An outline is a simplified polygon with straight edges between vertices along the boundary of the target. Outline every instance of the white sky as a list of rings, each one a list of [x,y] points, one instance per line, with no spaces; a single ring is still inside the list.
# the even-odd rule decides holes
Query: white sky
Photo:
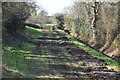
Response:
[[[62,12],[65,7],[72,6],[74,0],[36,0],[37,4],[38,5],[39,5],[48,12],[48,15],[52,15],[59,12]]]

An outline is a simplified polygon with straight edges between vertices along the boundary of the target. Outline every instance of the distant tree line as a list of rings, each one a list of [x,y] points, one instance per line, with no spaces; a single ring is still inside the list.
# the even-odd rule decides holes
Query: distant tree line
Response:
[[[28,23],[32,23],[37,24],[41,27],[45,27],[45,26],[47,22],[51,22],[49,19],[48,13],[44,10],[42,9],[38,9],[40,10],[34,10],[31,12],[31,16],[29,16],[26,22]]]

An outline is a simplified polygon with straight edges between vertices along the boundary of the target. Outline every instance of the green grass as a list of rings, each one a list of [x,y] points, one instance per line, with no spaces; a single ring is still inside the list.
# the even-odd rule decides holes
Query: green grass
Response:
[[[38,36],[42,35],[42,29],[38,29],[27,26],[26,27],[25,31],[28,35],[29,34],[34,37],[40,37]]]
[[[31,43],[26,42],[17,40],[15,37],[10,37],[10,41],[11,39],[10,43],[12,44],[8,45],[5,45],[2,47],[4,52],[3,55],[3,64],[5,65],[5,69],[9,71],[10,71],[10,73],[11,77],[18,76],[18,73],[21,77],[30,78],[28,77],[32,77],[34,76],[29,74],[28,64],[26,60],[25,59],[25,54],[32,53],[32,52],[36,46]],[[41,30],[35,29],[36,28],[27,27],[26,25],[26,29],[25,32],[30,34],[34,36],[38,36],[39,35]]]
[[[46,73],[46,74],[49,74],[50,70],[49,70],[49,64],[48,64],[48,61],[46,57],[55,57],[51,55],[34,55],[34,54],[25,54],[25,59],[27,59],[28,60],[28,62],[33,61],[33,63],[28,63],[28,65],[33,65],[33,67],[36,67],[38,66],[41,67],[41,69],[39,69],[41,73],[42,76],[42,73]],[[30,35],[34,37],[39,37],[39,36],[42,36],[43,32],[42,32],[43,30],[42,29],[35,29],[35,28],[31,28],[32,27],[26,26],[26,30],[24,31]],[[41,53],[44,53],[45,54],[47,52],[47,50],[43,50],[42,48]],[[32,39],[33,41],[39,41],[39,39]],[[34,73],[34,71],[31,71],[32,73]],[[34,77],[37,77],[33,74],[34,75]],[[38,63],[41,63],[41,64],[38,64]],[[35,60],[34,62],[33,60]],[[29,61],[29,60],[31,60]]]
[[[82,49],[89,53],[91,55],[98,58],[103,60],[108,64],[107,67],[112,68],[119,68],[120,67],[120,63],[119,63],[116,61],[98,52],[89,47],[84,44],[79,42],[75,39],[72,37],[68,35],[67,37],[77,46]],[[36,32],[36,30],[32,28],[33,33],[35,30]],[[52,24],[45,24],[48,25],[54,25]],[[42,31],[40,30],[38,33],[40,33]],[[37,34],[37,33],[38,32],[34,33]],[[28,29],[30,29],[29,27]],[[31,33],[32,33],[32,32],[31,31]]]
[[[94,50],[91,48],[82,43],[78,42],[76,39],[69,35],[66,36],[78,47],[84,50],[90,54],[91,55],[95,57],[103,60],[107,63],[107,67],[109,68],[113,68],[118,69],[120,68],[120,63],[117,61],[113,60],[113,59],[106,56],[101,53],[100,53],[95,50]]]
[[[29,72],[28,65],[29,64],[26,60],[26,59],[37,60],[41,61],[43,64],[38,65],[39,66],[45,69],[41,69],[44,70],[40,72],[47,73],[51,71],[51,70],[48,69],[49,67],[48,61],[50,60],[45,57],[55,57],[55,56],[50,54],[46,56],[47,55],[37,55],[29,54],[27,53],[32,53],[32,52],[35,48],[36,46],[31,43],[25,42],[15,41],[14,40],[15,44],[8,46],[3,46],[4,53],[3,56],[3,64],[6,64],[5,68],[9,71],[12,71],[11,75],[15,76],[17,72],[18,73],[22,75],[22,77],[29,78],[27,77],[32,77],[35,75],[31,75]],[[107,67],[116,68],[120,67],[120,65],[117,61],[113,60],[110,58],[98,52],[87,46],[86,45],[79,42],[75,39],[72,37],[68,35],[67,36],[75,45],[89,53],[91,55],[98,58],[103,60],[108,64]],[[42,35],[42,31],[41,29],[37,29],[26,26],[25,32],[28,34],[32,35],[30,36],[38,37]],[[66,58],[72,59],[73,63],[73,65],[75,61],[71,58],[73,58],[71,55],[67,54],[67,51],[63,49],[63,53],[61,54],[65,54],[63,55],[68,57]],[[46,49],[42,49],[41,52],[42,53],[46,54],[51,53],[50,51]],[[34,65],[36,63],[33,63],[33,65],[36,66],[36,65]],[[35,56],[33,57],[30,56]],[[38,41],[37,39],[36,41]]]
[[[56,26],[56,24],[46,24],[46,26]]]
[[[58,24],[44,24],[47,26],[56,26]],[[66,26],[66,24],[63,25]]]
[[[113,68],[119,70],[120,70],[120,63],[117,61],[113,60],[113,59],[106,56],[101,53],[100,53],[93,49],[88,46],[87,46],[84,44],[79,42],[78,40],[71,36],[65,33],[64,31],[58,30],[59,31],[65,34],[72,42],[73,43],[78,47],[84,50],[90,54],[91,55],[99,59],[100,59],[104,60],[107,64],[106,68],[107,67],[109,68]],[[118,70],[118,72],[119,72],[119,71]]]
[[[32,51],[35,47],[33,44],[25,42],[18,42],[18,44],[13,45],[15,44],[8,46],[3,46],[4,53],[3,54],[3,64],[7,65],[5,66],[5,70],[6,69],[9,71],[11,71],[10,75],[15,76],[17,75],[15,74],[20,74],[21,76],[22,77],[26,77],[24,78],[28,77],[26,78],[31,77],[33,76],[29,74],[28,66],[26,61],[25,58],[25,54],[29,53],[33,52]],[[21,47],[18,47],[18,45],[21,45]]]

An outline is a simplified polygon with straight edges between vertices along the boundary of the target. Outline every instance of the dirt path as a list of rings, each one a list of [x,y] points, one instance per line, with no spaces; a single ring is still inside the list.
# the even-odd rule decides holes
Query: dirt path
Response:
[[[56,31],[43,31],[43,36],[35,37],[37,38],[31,38],[35,40],[36,40],[36,44],[37,46],[35,50],[31,53],[26,55],[27,56],[26,60],[27,60],[29,65],[30,73],[38,78],[82,78],[85,80],[116,80],[116,78],[120,77],[116,75],[114,71],[109,69],[108,70],[106,66],[105,68],[106,63],[104,61],[91,56],[92,55],[87,54],[85,51],[78,48],[68,39],[67,38],[63,33]]]

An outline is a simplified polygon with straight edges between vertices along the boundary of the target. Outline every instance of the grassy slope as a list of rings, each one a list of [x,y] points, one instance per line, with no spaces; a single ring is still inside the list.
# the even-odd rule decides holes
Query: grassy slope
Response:
[[[89,47],[84,44],[77,41],[76,39],[69,35],[66,36],[75,44],[75,45],[89,53],[91,55],[98,58],[104,60],[107,64],[108,69],[109,68],[113,68],[118,69],[120,68],[120,63],[119,63],[116,61],[98,52]],[[36,33],[37,33],[37,32],[36,31]]]
[[[56,26],[56,24],[44,24],[47,26]]]
[[[107,67],[110,68],[116,69],[119,73],[120,67],[120,63],[119,62],[112,59],[106,56],[101,53],[100,53],[95,50],[94,50],[88,46],[84,45],[86,44],[81,43],[71,36],[69,35],[66,36],[78,47],[84,50],[90,54],[91,55],[95,57],[103,60],[107,63]],[[64,31],[59,30],[62,32]]]
[[[44,24],[47,26],[56,26],[58,24]],[[66,24],[63,25],[66,26]]]
[[[29,73],[27,64],[25,60],[24,54],[27,53],[32,53],[30,52],[34,49],[34,45],[31,44],[26,42],[19,42],[15,41],[19,44],[16,45],[6,46],[3,47],[4,52],[3,57],[3,63],[6,64],[5,68],[9,71],[13,72],[11,74],[12,76],[16,76],[16,73],[21,74],[21,77],[29,77]],[[21,45],[21,47],[18,47],[18,45]]]
[[[11,41],[11,45],[7,46],[8,45],[4,46],[3,47],[4,52],[3,57],[3,64],[5,65],[5,69],[6,69],[12,73],[8,74],[13,77],[17,76],[18,73],[21,77],[28,77],[26,78],[30,77],[34,77],[33,76],[29,74],[28,66],[26,61],[25,59],[26,57],[24,56],[28,53],[31,53],[35,48],[36,46],[31,43],[19,41],[14,38],[11,38],[15,41]],[[36,36],[40,35],[41,31],[40,29],[36,29],[28,27],[27,26],[25,32],[32,35],[32,36]]]
[[[41,29],[37,29],[30,27],[26,26],[25,32],[30,35],[34,37],[37,37],[41,35],[42,33],[41,34],[42,30]]]
[[[47,63],[51,60],[50,59],[46,57],[50,57],[51,59],[51,57],[55,58],[57,57],[52,55],[50,50],[46,48],[42,48],[44,49],[41,49],[41,53],[44,54],[48,54],[46,55],[38,55],[30,54],[26,54],[26,59],[31,60],[29,59],[38,60],[40,64],[40,62],[43,63],[39,65],[36,60],[35,62],[33,61],[35,63],[31,63],[32,65],[36,65],[36,69],[38,65],[39,67],[43,68],[39,71],[42,73],[47,74],[45,75],[40,74],[42,75],[40,76],[36,76],[34,77],[41,78],[63,78],[61,77],[57,77],[61,75],[62,76],[61,74],[57,73],[53,73],[54,71],[53,70],[49,68],[49,63]],[[64,49],[61,49],[62,53],[60,54],[62,54],[67,57],[67,58],[71,60],[71,62],[68,62],[65,64],[70,66],[67,68],[71,68],[72,71],[73,67],[76,67],[76,61],[74,61],[73,56],[69,54],[66,53],[68,53],[66,49],[62,48]],[[39,31],[41,31],[41,30],[29,27],[25,27],[27,28],[27,33],[30,34],[32,35],[30,36],[38,37],[42,35]],[[82,74],[85,75],[87,74],[83,72],[80,70],[76,70],[78,71]],[[39,39],[32,39],[35,41],[39,41]],[[52,34],[54,33],[49,33],[50,36],[54,35]],[[72,63],[74,66],[71,66]],[[35,57],[32,57],[33,56]]]
[[[5,68],[9,71],[12,71],[11,75],[13,75],[13,76],[17,74],[15,73],[18,73],[22,75],[22,77],[32,77],[32,75],[29,75],[29,72],[27,63],[25,59],[26,58],[27,58],[26,54],[29,53],[33,52],[32,51],[36,46],[31,43],[26,42],[14,41],[12,42],[14,42],[13,45],[7,46],[3,46],[4,53],[3,56],[3,64],[6,64]],[[72,37],[68,35],[68,38],[77,46],[81,48],[87,52],[91,55],[104,60],[108,65],[107,67],[118,68],[120,65],[117,61],[113,60],[112,59],[107,57],[96,51],[87,46],[86,45],[79,42],[75,39]],[[32,35],[32,36],[36,37],[40,36],[40,35],[42,31],[41,29],[37,29],[28,27],[27,26],[25,32]],[[15,43],[17,44],[14,44]]]

